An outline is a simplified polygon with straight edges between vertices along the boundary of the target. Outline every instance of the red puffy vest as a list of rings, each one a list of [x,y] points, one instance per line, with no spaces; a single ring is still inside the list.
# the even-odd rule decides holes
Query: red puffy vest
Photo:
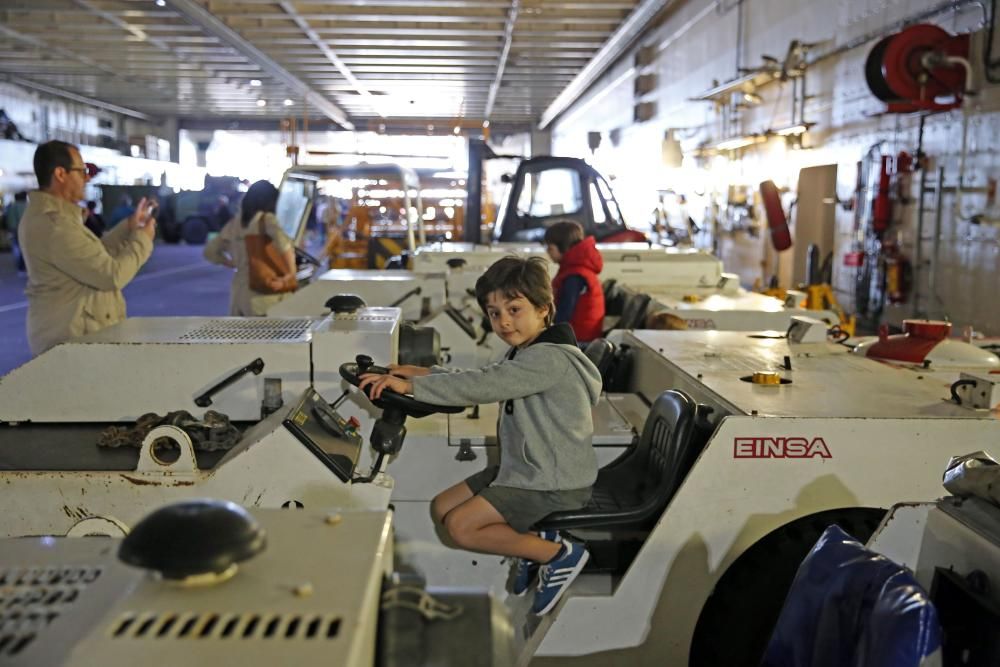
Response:
[[[557,296],[562,285],[568,276],[576,274],[584,278],[587,286],[586,291],[580,295],[571,318],[570,324],[579,342],[588,342],[600,337],[603,332],[603,319],[605,315],[604,295],[598,275],[603,268],[603,259],[596,248],[596,240],[592,235],[568,249],[562,258],[558,272],[552,283],[553,293]]]

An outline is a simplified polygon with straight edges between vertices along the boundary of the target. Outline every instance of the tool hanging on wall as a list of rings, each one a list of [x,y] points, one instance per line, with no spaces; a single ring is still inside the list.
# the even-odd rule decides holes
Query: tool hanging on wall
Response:
[[[844,257],[844,265],[856,268],[855,289],[855,311],[871,325],[877,324],[887,303],[898,304],[907,301],[911,282],[911,269],[909,261],[891,232],[896,216],[895,204],[905,198],[906,178],[914,170],[914,162],[909,153],[902,152],[895,156],[883,154],[881,150],[885,142],[879,142],[871,146],[859,163],[855,199],[855,245]]]
[[[971,94],[971,67],[969,61],[969,34],[952,35],[938,26],[927,24],[917,24],[882,39],[870,50],[865,66],[866,81],[873,95],[887,104],[886,113],[910,113],[923,110],[942,111],[960,107],[965,95]]]

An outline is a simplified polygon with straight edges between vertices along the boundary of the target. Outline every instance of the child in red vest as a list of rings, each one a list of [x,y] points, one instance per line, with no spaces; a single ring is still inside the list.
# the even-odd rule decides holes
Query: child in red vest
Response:
[[[603,260],[596,248],[596,239],[592,236],[584,238],[583,228],[577,223],[570,220],[553,224],[545,231],[544,240],[549,257],[560,266],[552,284],[556,307],[555,322],[569,322],[579,343],[587,343],[601,336],[605,309],[604,295],[598,275],[603,268]]]

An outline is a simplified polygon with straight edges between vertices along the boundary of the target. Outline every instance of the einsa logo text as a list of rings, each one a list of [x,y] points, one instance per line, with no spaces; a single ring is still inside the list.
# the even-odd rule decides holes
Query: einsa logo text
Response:
[[[812,439],[800,437],[735,437],[734,442],[734,458],[811,458],[815,457],[832,458],[831,454],[823,438],[817,437]]]

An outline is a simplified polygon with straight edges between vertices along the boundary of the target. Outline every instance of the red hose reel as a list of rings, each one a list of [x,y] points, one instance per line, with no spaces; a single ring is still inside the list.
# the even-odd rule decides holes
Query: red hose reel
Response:
[[[929,24],[917,24],[882,39],[871,50],[865,64],[866,81],[872,93],[887,104],[889,113],[906,113],[923,110],[941,111],[960,107],[965,92],[966,68],[957,63],[945,61],[950,57],[968,58],[969,51],[969,35],[952,35],[940,27]],[[946,96],[952,98],[942,103],[936,100]]]

